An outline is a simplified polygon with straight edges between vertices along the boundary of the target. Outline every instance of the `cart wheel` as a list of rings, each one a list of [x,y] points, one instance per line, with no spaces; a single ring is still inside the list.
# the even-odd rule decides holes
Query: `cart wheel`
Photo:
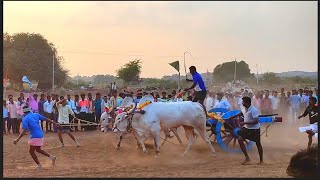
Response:
[[[215,128],[217,121],[218,120],[212,119],[207,119],[206,126],[206,133],[209,139],[214,135],[216,134],[215,130],[216,132]],[[216,143],[214,141],[211,141],[211,143]]]
[[[225,122],[225,130],[221,132],[221,128],[223,124],[221,122],[217,122],[216,129],[215,128],[217,142],[221,148],[225,151],[229,153],[242,153],[242,152],[239,145],[237,141],[238,135],[238,131],[240,131],[239,122],[235,120],[233,120],[232,123]],[[247,151],[250,151],[252,148],[255,142],[246,140],[244,142],[246,146]]]

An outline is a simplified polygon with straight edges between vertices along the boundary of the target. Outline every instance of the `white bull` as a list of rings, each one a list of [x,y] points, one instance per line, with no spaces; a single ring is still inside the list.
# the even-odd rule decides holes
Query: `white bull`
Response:
[[[137,148],[139,148],[141,144],[137,138],[136,132],[135,131],[131,131],[132,129],[132,127],[128,127],[128,122],[131,120],[129,120],[131,117],[128,117],[127,112],[123,112],[123,113],[117,115],[115,123],[113,127],[113,131],[115,132],[119,131],[124,133],[120,136],[120,139],[117,145],[117,149],[119,149],[121,144],[122,140],[126,134],[130,133],[128,132],[130,131],[132,132],[137,141]],[[170,135],[170,131],[172,131],[179,142],[181,145],[182,143],[182,142],[177,132],[177,128],[173,128],[169,129],[163,130],[165,134],[165,138],[162,144],[163,146],[167,140],[167,138],[172,138],[175,137]],[[132,114],[130,114],[130,116],[134,115]],[[138,116],[139,114],[135,115]],[[195,134],[194,134],[195,136],[197,135]],[[144,152],[146,152],[145,150]]]
[[[185,130],[186,136],[188,140],[188,144],[186,149],[184,155],[188,152],[191,146],[194,142],[194,128],[198,131],[203,140],[207,143],[211,151],[212,155],[216,155],[214,148],[208,138],[205,131],[206,123],[206,117],[205,113],[201,104],[196,102],[185,101],[183,102],[171,102],[161,103],[163,102],[152,103],[144,107],[145,114],[135,113],[132,118],[132,126],[133,132],[136,138],[140,143],[144,152],[147,151],[144,143],[148,137],[153,137],[156,148],[156,156],[158,156],[160,149],[160,132],[170,129],[177,128],[180,126],[183,126]],[[117,116],[116,121],[113,128],[117,128],[121,124],[125,124],[128,122],[128,118],[125,114],[121,114]]]
[[[102,132],[106,132],[109,125],[111,125],[112,121],[112,118],[110,116],[107,112],[103,112],[100,118],[101,130]]]

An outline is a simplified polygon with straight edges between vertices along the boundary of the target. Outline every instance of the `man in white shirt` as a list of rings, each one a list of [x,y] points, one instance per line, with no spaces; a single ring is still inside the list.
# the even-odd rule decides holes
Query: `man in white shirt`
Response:
[[[205,100],[204,105],[205,105],[207,110],[210,111],[212,108],[213,110],[214,105],[215,105],[214,101],[213,94],[212,92],[209,92]]]
[[[61,99],[63,100],[58,101],[56,105],[57,105],[59,117],[58,115],[58,121],[60,125],[58,128],[58,136],[61,143],[61,147],[65,147],[64,146],[62,135],[62,131],[65,130],[72,140],[76,143],[77,147],[79,147],[80,146],[78,142],[76,141],[74,137],[71,133],[70,130],[70,126],[62,126],[64,125],[68,125],[69,123],[69,115],[70,113],[73,117],[73,118],[77,119],[75,116],[75,115],[70,106],[66,105],[66,99]]]
[[[9,115],[9,119],[8,124],[9,124],[8,129],[9,134],[10,134],[10,130],[12,126],[13,135],[14,134],[19,134],[20,122],[17,118],[18,118],[18,114],[17,110],[18,112],[17,104],[14,100],[13,102],[13,97],[10,97],[9,102],[7,105],[7,107]]]
[[[9,99],[14,97],[12,96],[14,95],[9,94],[11,95],[8,95],[8,101],[7,99],[6,104],[7,106],[10,102]],[[15,102],[15,101],[14,100],[14,102]]]
[[[104,96],[101,103],[101,114],[105,112],[106,111],[106,107],[110,107],[108,97],[106,96]]]
[[[75,109],[75,105],[74,100],[71,99],[71,95],[69,93],[67,96],[67,100],[66,101],[67,105],[69,105],[73,111]],[[71,115],[69,115],[69,120],[70,124],[72,120],[73,119]]]
[[[117,89],[115,81],[112,85],[112,90],[116,90]]]
[[[273,91],[272,94],[272,96],[270,96],[271,102],[272,113],[276,113],[278,109],[280,100],[279,100],[278,96],[277,98],[278,93],[277,91]]]
[[[291,114],[291,123],[295,123],[297,119],[296,117],[300,114],[299,113],[300,106],[303,101],[301,97],[299,96],[297,91],[296,90],[292,90],[292,95],[286,100],[290,102],[290,105],[292,109]]]
[[[223,99],[224,94],[222,93],[217,93],[217,100],[215,106],[214,104],[214,108],[224,108],[230,110],[231,110],[231,106],[228,100],[227,99]]]
[[[49,119],[54,119],[53,108],[54,103],[51,99],[51,97],[49,94],[47,97],[47,101],[45,102],[43,106],[45,114],[45,117]],[[48,122],[46,122],[46,133],[50,132],[54,132],[52,130],[52,123]]]
[[[260,124],[258,120],[258,111],[255,107],[251,105],[251,98],[249,97],[244,97],[242,98],[243,102],[243,106],[245,107],[245,111],[242,113],[244,117],[244,122],[240,122],[240,125],[241,129],[238,133],[239,136],[238,141],[242,151],[244,154],[246,159],[245,160],[242,164],[246,164],[250,162],[250,159],[247,153],[246,148],[244,143],[245,139],[247,139],[255,142],[258,149],[260,160],[260,164],[264,163],[263,162],[263,151],[262,146],[260,140]]]

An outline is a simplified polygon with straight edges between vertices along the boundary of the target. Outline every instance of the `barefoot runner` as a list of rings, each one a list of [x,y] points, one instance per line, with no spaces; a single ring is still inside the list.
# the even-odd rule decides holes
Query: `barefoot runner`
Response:
[[[45,151],[41,149],[41,145],[42,147],[44,142],[43,140],[43,136],[44,138],[43,132],[39,124],[39,120],[42,121],[50,122],[59,126],[59,124],[54,122],[54,121],[43,116],[37,113],[33,113],[31,112],[31,108],[27,106],[23,106],[23,111],[25,116],[22,120],[22,126],[23,130],[20,134],[18,138],[13,141],[14,144],[17,144],[18,142],[28,129],[30,132],[30,138],[29,142],[30,148],[29,152],[31,156],[38,166],[38,170],[42,172],[42,167],[35,153],[35,151],[48,157],[52,160],[52,165],[54,165],[56,158],[57,157],[49,154]]]
[[[309,100],[309,105],[305,110],[303,114],[298,117],[299,120],[302,117],[304,117],[309,114],[310,125],[306,131],[306,132],[308,135],[309,140],[308,143],[308,147],[310,147],[312,143],[312,137],[316,134],[314,133],[318,133],[318,120],[319,122],[318,115],[319,109],[317,105],[316,106],[317,99],[314,97],[310,97]]]
[[[58,121],[60,125],[65,124],[69,125],[69,114],[73,116],[76,120],[78,120],[75,116],[75,115],[70,106],[66,104],[66,99],[62,99],[56,103],[57,109],[58,107],[58,112],[59,116],[58,117]],[[67,133],[76,144],[78,148],[80,146],[78,142],[76,141],[74,137],[71,133],[70,130],[71,126],[59,126],[58,129],[58,136],[61,143],[61,147],[65,147],[64,146],[62,135],[62,131],[66,131]]]
[[[263,149],[260,140],[260,124],[258,120],[258,111],[255,107],[251,105],[251,98],[249,97],[243,97],[242,99],[242,103],[245,108],[245,112],[242,113],[244,117],[244,122],[240,122],[240,125],[241,129],[238,134],[239,136],[238,141],[242,151],[244,154],[246,159],[245,160],[242,164],[246,164],[250,162],[250,159],[247,153],[246,148],[244,143],[245,139],[247,139],[255,142],[258,149],[260,160],[260,164],[264,163],[263,162]]]

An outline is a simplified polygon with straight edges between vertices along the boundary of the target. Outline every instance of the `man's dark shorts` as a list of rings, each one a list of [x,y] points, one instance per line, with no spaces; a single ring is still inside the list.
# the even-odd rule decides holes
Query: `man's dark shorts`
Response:
[[[206,97],[207,92],[205,91],[195,91],[195,95],[193,99],[193,102],[198,102],[200,100],[204,101]]]
[[[238,132],[238,135],[242,137],[243,139],[247,139],[253,141],[257,143],[258,142],[260,142],[260,128],[258,129],[248,129],[244,127]]]
[[[60,126],[59,125],[58,130],[61,130],[63,132],[69,132],[71,130],[71,126]],[[71,125],[69,124],[59,124],[62,125]]]

